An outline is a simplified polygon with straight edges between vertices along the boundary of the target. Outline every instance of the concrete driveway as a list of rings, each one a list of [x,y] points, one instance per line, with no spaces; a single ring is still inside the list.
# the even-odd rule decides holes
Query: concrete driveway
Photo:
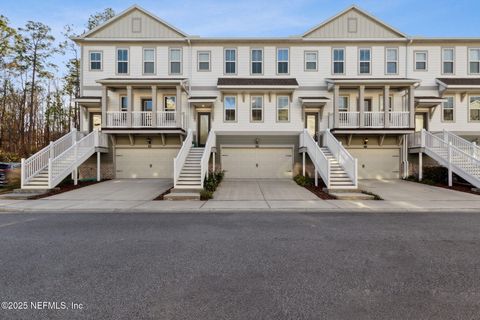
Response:
[[[236,200],[259,201],[292,200],[319,200],[318,197],[306,189],[297,185],[293,180],[289,179],[225,179],[220,185],[214,195],[214,200]]]
[[[103,201],[145,201],[152,200],[173,186],[173,182],[172,179],[115,179],[96,184],[49,197],[45,199],[54,200],[79,200],[94,201],[98,200]]]
[[[361,180],[360,185],[361,189],[375,193],[385,200],[396,201],[463,201],[480,200],[480,196],[476,195],[447,189],[418,183],[401,180]]]

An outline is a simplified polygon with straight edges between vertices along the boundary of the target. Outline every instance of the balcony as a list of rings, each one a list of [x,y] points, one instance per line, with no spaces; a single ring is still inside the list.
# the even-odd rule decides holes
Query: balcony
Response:
[[[333,123],[333,114],[329,114],[329,127],[332,128],[385,128],[409,128],[410,115],[410,111],[392,111],[387,113],[387,123],[385,123],[385,112],[363,112],[363,125],[361,125],[360,112],[356,111],[357,112],[339,112],[338,125],[334,126]]]
[[[179,125],[177,122],[177,115],[176,111],[160,111],[155,113],[150,111],[131,111],[131,117],[129,117],[128,112],[122,111],[107,111],[106,124],[107,128],[173,128],[184,127],[184,116],[182,113]]]

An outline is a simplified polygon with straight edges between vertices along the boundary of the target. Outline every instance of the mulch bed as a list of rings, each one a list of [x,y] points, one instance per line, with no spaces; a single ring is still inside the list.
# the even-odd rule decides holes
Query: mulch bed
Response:
[[[78,184],[75,186],[72,182],[59,185],[58,187],[45,194],[30,197],[29,200],[35,200],[44,198],[59,194],[70,191],[74,190],[106,181],[107,180],[103,180],[99,182],[97,181],[78,181]]]
[[[164,200],[164,196],[167,194],[169,194],[173,188],[173,187],[167,190],[163,193],[159,195],[159,196],[152,200],[155,201],[159,201]]]
[[[333,197],[327,193],[323,191],[323,188],[326,187],[319,182],[319,185],[320,186],[316,187],[313,185],[309,186],[305,186],[306,189],[313,193],[318,197],[321,199],[326,200],[333,200],[337,199]]]
[[[449,185],[443,184],[434,184],[433,186],[439,187],[447,189],[452,190],[463,192],[478,195],[480,195],[480,194],[475,192],[471,190],[473,187],[474,186],[470,186],[461,184],[457,184],[453,183],[452,187],[447,186]]]

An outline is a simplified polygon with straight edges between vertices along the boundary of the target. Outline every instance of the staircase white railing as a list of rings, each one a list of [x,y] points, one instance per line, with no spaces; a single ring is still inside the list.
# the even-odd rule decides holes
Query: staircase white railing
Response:
[[[180,150],[177,155],[173,160],[174,164],[174,186],[177,186],[178,179],[187,157],[189,153],[192,146],[193,136],[192,130],[188,129],[186,138],[185,139]]]
[[[208,176],[209,162],[212,149],[216,144],[216,137],[215,133],[212,129],[209,133],[207,140],[205,144],[204,151],[201,160],[201,186],[203,189],[205,176],[209,177]]]
[[[27,159],[21,159],[21,187],[23,188],[25,184],[29,182],[34,176],[44,169],[48,167],[49,159],[52,159],[58,156],[73,145],[82,135],[82,133],[77,131],[74,127],[71,132],[63,136],[57,140],[52,142],[47,146],[36,153]]]
[[[318,173],[319,173],[327,188],[330,188],[331,185],[330,180],[330,176],[331,168],[330,162],[325,155],[318,145],[308,132],[309,130],[305,129],[300,135],[300,139],[299,143],[300,147],[305,148]]]
[[[349,177],[356,188],[358,187],[358,166],[357,159],[353,157],[333,135],[328,128],[326,129],[323,135],[323,140],[324,146],[328,147],[331,152],[335,158],[342,167]]]
[[[359,125],[359,112],[345,112],[341,111],[343,112],[339,112],[339,122],[338,127],[352,128],[360,126]]]
[[[380,128],[384,127],[384,119],[385,117],[383,112],[370,112],[370,111],[364,113],[364,127]]]
[[[480,159],[475,158],[475,157],[454,145],[451,141],[447,141],[425,130],[421,130],[421,145],[429,156],[433,158],[438,162],[446,167],[473,185],[480,188]]]
[[[409,118],[410,112],[408,111],[390,111],[389,114],[390,127],[395,128],[408,128],[409,126]]]
[[[95,146],[101,146],[105,147],[107,145],[99,145],[100,143],[104,144],[108,143],[106,137],[101,137],[106,135],[97,130],[95,130],[90,133],[75,143],[73,145],[58,156],[48,161],[48,185],[50,189],[57,185],[76,168],[90,157],[95,151]]]
[[[476,143],[467,140],[457,135],[445,130],[438,132],[433,132],[431,133],[448,143],[450,143],[454,146],[475,158],[480,159],[480,147],[476,145]]]

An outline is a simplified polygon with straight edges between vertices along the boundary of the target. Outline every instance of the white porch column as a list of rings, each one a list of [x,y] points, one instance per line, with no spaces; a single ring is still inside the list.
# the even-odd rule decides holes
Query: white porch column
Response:
[[[415,86],[411,85],[408,90],[408,109],[410,113],[410,128],[415,128],[415,111],[414,92],[414,87]]]
[[[182,101],[182,93],[181,86],[177,84],[176,89],[176,123],[177,127],[181,127],[182,123],[181,117]]]
[[[359,110],[359,116],[360,120],[359,121],[359,125],[360,127],[364,127],[364,104],[365,87],[364,85],[360,85],[359,88],[359,98],[358,102]]]
[[[332,128],[337,128],[339,124],[339,100],[340,96],[339,95],[340,86],[338,85],[334,85],[334,103],[333,107],[334,117],[334,122]]]
[[[318,187],[318,172],[316,168],[315,169],[315,186]]]
[[[305,165],[305,152],[303,152],[302,155],[302,175],[305,176],[305,169],[306,171],[305,167],[306,163]]]
[[[452,144],[453,143],[449,142],[448,147],[448,186],[451,187],[452,187],[453,182],[452,172],[452,150],[451,146]]]
[[[419,163],[418,161],[419,169],[419,181],[422,181],[423,177],[423,154],[421,151],[419,154]]]
[[[213,152],[213,160],[212,158],[213,164],[213,172],[217,171],[216,170],[215,162],[216,154],[217,153]]]
[[[390,87],[389,85],[385,85],[384,88],[384,95],[383,99],[384,109],[384,127],[387,128],[390,126],[389,115],[389,97]]]
[[[100,169],[101,161],[101,157],[100,152],[97,152],[97,180],[98,182],[101,181],[101,167]]]
[[[101,119],[102,123],[102,127],[106,127],[107,125],[107,105],[108,89],[106,86],[102,86],[102,91],[101,110],[102,114]]]
[[[127,86],[127,127],[132,127],[132,121],[133,97],[133,93],[132,86]]]
[[[157,86],[153,86],[151,87],[152,95],[152,127],[157,127]]]

